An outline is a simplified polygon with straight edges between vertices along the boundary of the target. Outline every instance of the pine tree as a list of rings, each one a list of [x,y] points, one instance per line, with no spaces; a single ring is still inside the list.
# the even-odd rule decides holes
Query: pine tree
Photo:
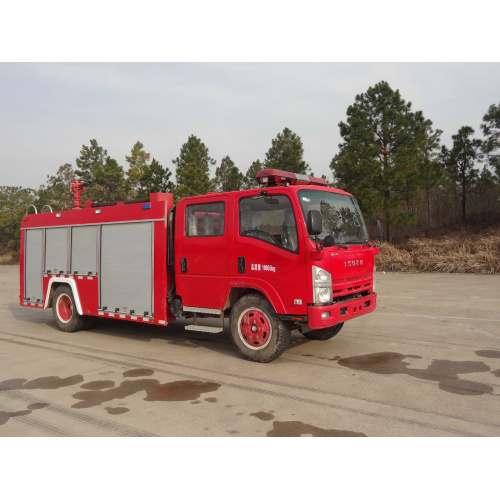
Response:
[[[301,138],[288,128],[284,128],[283,133],[278,133],[276,138],[272,140],[272,145],[266,154],[266,158],[264,164],[266,169],[277,169],[302,174],[306,174],[310,173],[309,165],[303,159],[303,155],[304,151]]]
[[[337,184],[357,197],[364,211],[369,215],[383,214],[385,220],[387,239],[391,239],[390,229],[392,224],[411,225],[416,224],[416,216],[412,208],[416,196],[426,184],[425,166],[439,142],[440,131],[432,131],[432,122],[425,119],[421,111],[412,112],[410,102],[403,101],[398,90],[393,91],[387,82],[382,81],[371,87],[364,93],[356,96],[354,104],[347,108],[347,121],[339,123],[340,133],[344,141],[339,145],[340,151],[332,160],[330,166]]]
[[[29,205],[32,204],[40,205],[36,200],[35,192],[32,189],[13,186],[0,186],[0,250],[7,249],[14,252],[13,256],[17,256],[20,245],[20,227],[21,221]],[[33,208],[31,208],[29,213],[34,213]],[[39,205],[37,208],[42,209]]]
[[[119,165],[117,161],[108,156],[104,164],[99,166],[94,169],[94,177],[95,181],[90,188],[87,188],[86,197],[94,200],[107,201],[120,201],[126,199],[130,188],[130,183],[125,180],[123,168]]]
[[[150,154],[144,151],[144,145],[139,141],[134,144],[130,156],[124,157],[129,164],[129,167],[126,173],[127,173],[132,189],[137,190],[139,187],[141,179],[145,171],[149,164]]]
[[[172,161],[176,166],[176,181],[175,196],[176,200],[185,197],[205,194],[205,192],[211,190],[211,182],[209,176],[209,166],[215,164],[215,160],[209,156],[209,150],[201,140],[192,134],[181,148],[179,157]]]
[[[260,160],[255,160],[251,165],[247,171],[244,180],[244,189],[250,189],[258,187],[258,184],[256,178],[257,173],[265,168]]]
[[[169,180],[172,174],[172,172],[167,168],[165,169],[154,157],[151,164],[144,167],[143,173],[139,183],[139,190],[138,195],[142,197],[154,192],[173,192],[174,188],[174,183]]]
[[[40,186],[37,192],[38,204],[40,205],[40,209],[46,204],[50,205],[54,211],[69,210],[73,208],[73,194],[71,190],[71,185],[70,181],[76,179],[75,171],[73,171],[71,164],[67,163],[59,167],[56,174],[52,176],[47,176],[46,184]]]
[[[485,138],[483,144],[483,151],[487,156],[489,166],[495,170],[498,177],[500,177],[500,103],[497,105],[493,104],[489,108],[487,113],[483,117],[483,123],[481,127]]]
[[[464,126],[459,129],[458,133],[452,136],[453,145],[450,150],[446,146],[442,146],[441,152],[441,156],[446,172],[453,183],[460,188],[461,219],[464,224],[467,219],[467,202],[469,194],[479,177],[479,172],[475,167],[476,162],[482,161],[483,157],[483,153],[481,152],[482,144],[481,140],[472,138],[475,130],[468,126]]]
[[[215,191],[220,192],[239,191],[242,187],[244,179],[244,175],[239,170],[229,156],[227,156],[222,159],[220,166],[215,171],[214,187]]]
[[[92,183],[95,181],[94,170],[99,167],[103,166],[107,157],[107,150],[100,147],[95,139],[90,140],[90,147],[83,145],[80,153],[80,157],[75,160],[78,168],[75,173],[78,175],[80,180]]]

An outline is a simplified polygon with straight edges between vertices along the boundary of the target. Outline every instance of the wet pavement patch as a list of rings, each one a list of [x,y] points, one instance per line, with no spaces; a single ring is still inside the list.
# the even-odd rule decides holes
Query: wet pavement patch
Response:
[[[261,412],[251,413],[250,415],[255,417],[261,420],[265,421],[269,421],[274,419],[275,418],[273,414],[272,413],[260,411]]]
[[[220,384],[195,380],[183,380],[171,382],[163,384],[158,380],[154,379],[140,379],[136,380],[125,380],[118,386],[113,388],[102,390],[94,390],[80,391],[72,396],[80,401],[71,406],[74,408],[88,408],[98,406],[104,403],[119,399],[123,399],[142,391],[146,391],[146,396],[143,400],[152,402],[161,401],[193,401],[198,399],[204,393],[216,391],[220,386]]]
[[[422,359],[421,356],[403,354],[391,352],[381,352],[370,354],[339,359],[338,364],[347,368],[379,374],[402,374],[421,379],[439,382],[439,389],[448,392],[461,395],[480,395],[493,392],[493,387],[489,385],[472,381],[460,379],[457,375],[462,374],[489,372],[491,368],[482,362],[468,361],[432,360],[431,364],[425,369],[417,369],[409,368],[409,363],[404,359]]]
[[[105,411],[106,410],[108,414],[113,415],[117,415],[125,413],[131,411],[127,408],[123,407],[105,407]]]
[[[50,403],[34,403],[29,405],[28,405],[27,409],[31,410],[35,410],[44,408],[50,405],[48,404]]]
[[[476,355],[487,358],[496,358],[500,359],[500,351],[496,350],[477,350],[479,351],[475,351]]]
[[[61,378],[57,376],[51,376],[34,379],[30,381],[26,379],[11,379],[0,382],[0,391],[30,389],[57,389],[74,385],[79,384],[84,381],[83,375],[76,375],[66,378]]]
[[[115,386],[115,382],[111,380],[97,380],[99,381],[95,381],[84,384],[80,386],[82,389],[91,390],[98,390],[107,389]]]
[[[133,369],[123,372],[123,376],[126,377],[137,377],[150,376],[154,374],[154,370],[150,369],[140,368],[142,369]]]
[[[213,397],[208,397],[210,398],[205,398],[204,401],[211,403],[215,403],[217,402],[217,398]]]
[[[13,412],[0,411],[0,426],[5,424],[12,418],[23,416],[31,414],[35,410],[39,410],[50,405],[47,403],[33,403],[28,405],[27,409],[19,411]]]
[[[499,377],[500,377],[500,369],[496,370],[495,370],[491,372],[494,376]]]
[[[0,425],[3,425],[7,423],[10,418],[27,415],[33,412],[31,411],[33,410],[22,410],[24,411],[10,412],[0,411]]]
[[[298,421],[273,421],[273,428],[265,434],[270,437],[298,437],[302,436],[325,437],[367,437],[365,433],[354,432],[346,430],[329,429],[325,429]]]

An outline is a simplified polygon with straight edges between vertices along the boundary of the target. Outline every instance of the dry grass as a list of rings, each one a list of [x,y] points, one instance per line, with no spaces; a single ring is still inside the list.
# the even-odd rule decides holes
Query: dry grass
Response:
[[[19,259],[14,259],[12,256],[12,252],[6,252],[8,253],[0,254],[0,265],[7,264],[13,264],[18,263]]]
[[[492,229],[482,233],[473,234],[465,232],[457,232],[434,238],[412,238],[405,244],[397,247],[387,243],[383,244],[379,254],[376,258],[377,270],[392,271],[463,273],[490,274],[500,273],[500,230]]]

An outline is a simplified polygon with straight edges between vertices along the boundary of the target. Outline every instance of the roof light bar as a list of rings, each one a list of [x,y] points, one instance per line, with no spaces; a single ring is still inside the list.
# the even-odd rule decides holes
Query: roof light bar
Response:
[[[328,186],[327,181],[323,179],[305,175],[274,169],[266,169],[260,171],[256,176],[257,182],[262,185],[267,184],[270,186],[276,185],[280,185],[284,186],[289,185],[311,185]]]

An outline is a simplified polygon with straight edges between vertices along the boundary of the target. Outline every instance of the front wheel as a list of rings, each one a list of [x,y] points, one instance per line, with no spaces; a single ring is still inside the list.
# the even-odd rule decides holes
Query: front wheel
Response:
[[[323,341],[328,340],[332,338],[339,333],[345,323],[340,323],[332,327],[329,327],[320,329],[310,330],[306,332],[302,332],[303,335],[308,338],[314,340],[318,340]]]
[[[76,308],[75,302],[72,291],[69,285],[61,285],[56,288],[53,299],[53,314],[55,322],[60,329],[66,332],[75,332],[81,330],[85,324],[85,316],[79,314]]]
[[[269,302],[259,294],[248,294],[239,299],[232,309],[230,317],[230,324],[231,338],[236,348],[245,359],[252,361],[264,363],[272,361],[281,355],[288,347],[290,343],[291,332],[278,317]]]

